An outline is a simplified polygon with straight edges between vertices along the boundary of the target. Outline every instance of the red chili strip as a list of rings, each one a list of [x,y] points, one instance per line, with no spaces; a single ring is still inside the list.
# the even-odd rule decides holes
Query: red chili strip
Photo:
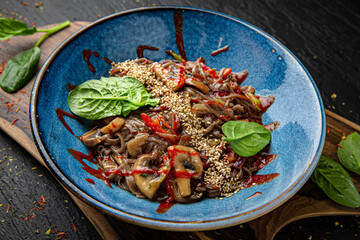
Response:
[[[137,54],[138,58],[142,58],[144,57],[143,52],[146,49],[153,51],[157,51],[160,49],[158,48],[146,45],[139,45],[137,48]]]
[[[221,53],[229,50],[229,45],[228,45],[226,46],[225,46],[216,50],[211,53],[211,56],[215,56]]]
[[[203,62],[199,60],[200,61],[196,60],[200,63],[200,65],[207,74],[211,77],[215,79],[218,79],[219,78],[215,70],[211,69],[211,68],[206,66]]]
[[[230,68],[226,68],[226,69],[223,74],[223,77],[221,78],[226,79],[226,77],[232,73],[232,69]]]
[[[183,35],[183,18],[182,14],[180,10],[175,10],[173,14],[174,23],[175,27],[175,32],[176,42],[180,55],[185,61],[187,60],[185,52],[184,42]]]
[[[77,232],[77,229],[73,223],[70,224],[73,226],[75,232]]]
[[[14,125],[16,121],[20,120],[18,119],[14,119],[11,124],[12,125]]]
[[[156,118],[153,120],[147,115],[145,113],[141,113],[141,114],[142,119],[146,125],[156,132],[164,133],[168,134],[169,133],[160,126],[160,123],[158,118]]]
[[[166,128],[168,128],[173,134],[177,134],[176,133],[172,127],[168,124],[163,116],[159,114],[157,114],[157,116]]]
[[[177,131],[179,126],[179,118],[176,113],[173,112],[173,127],[174,131]]]

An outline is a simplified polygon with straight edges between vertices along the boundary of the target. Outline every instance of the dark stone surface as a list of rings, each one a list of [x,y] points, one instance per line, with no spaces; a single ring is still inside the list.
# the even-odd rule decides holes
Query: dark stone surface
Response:
[[[103,1],[89,0],[43,0],[43,6],[35,7],[41,1],[28,1],[27,7],[19,1],[10,1],[0,0],[0,13],[6,17],[14,16],[18,19],[26,19],[29,25],[34,22],[39,26],[60,22],[68,19],[72,21],[92,21],[104,16],[120,11],[133,8],[156,5],[178,5],[198,7],[221,12],[244,20],[264,30],[286,45],[303,63],[313,77],[320,91],[325,107],[338,114],[360,125],[360,0],[338,1],[315,1],[311,0],[295,1],[276,0],[272,1],[242,1],[222,0],[210,1],[204,0],[192,1],[188,0],[176,1],[110,0]],[[0,239],[56,239],[56,232],[66,232],[69,239],[99,239],[98,235],[89,222],[84,218],[71,199],[47,171],[23,149],[2,132],[0,133],[0,168]],[[355,234],[360,231],[358,218],[352,217],[324,218],[306,219],[289,225],[278,234],[277,239],[308,239],[311,235],[313,239],[359,239]],[[42,206],[37,205],[42,196],[47,200],[42,209],[33,210]],[[31,213],[35,214],[34,218],[24,219]],[[51,228],[50,235],[45,233]],[[77,231],[72,227],[74,223]],[[339,227],[336,222],[344,227]],[[335,93],[337,97],[331,97]]]

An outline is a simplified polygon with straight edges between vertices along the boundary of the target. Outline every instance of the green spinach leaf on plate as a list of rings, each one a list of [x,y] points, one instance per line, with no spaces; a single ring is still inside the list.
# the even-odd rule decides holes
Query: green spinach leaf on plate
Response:
[[[254,122],[238,121],[229,121],[222,125],[222,130],[226,137],[222,139],[229,142],[233,150],[239,155],[245,157],[253,156],[263,149],[269,143],[271,138],[271,134],[269,130],[259,124]]]
[[[160,98],[152,98],[152,95],[147,92],[143,84],[135,78],[129,77],[112,77],[108,78],[103,78],[100,80],[89,80],[81,84],[69,93],[68,102],[70,109],[73,113],[81,117],[91,120],[96,120],[112,116],[120,115],[127,116],[132,111],[146,105],[155,106],[160,102]]]

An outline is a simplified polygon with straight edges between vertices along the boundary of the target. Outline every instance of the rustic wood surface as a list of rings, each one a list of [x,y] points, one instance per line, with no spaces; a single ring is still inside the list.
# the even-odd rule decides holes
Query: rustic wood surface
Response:
[[[301,191],[281,207],[270,213],[249,223],[251,230],[247,224],[214,231],[186,233],[166,232],[138,227],[103,215],[72,196],[73,200],[83,213],[73,206],[61,205],[61,201],[68,201],[64,195],[65,191],[56,187],[52,204],[60,208],[66,207],[67,212],[62,214],[53,212],[48,214],[34,213],[39,217],[23,221],[26,217],[25,205],[26,199],[16,202],[16,194],[21,195],[21,191],[11,189],[12,184],[17,185],[20,177],[33,183],[33,188],[25,196],[37,202],[41,194],[38,190],[46,190],[45,184],[52,181],[53,186],[58,186],[44,168],[34,169],[35,161],[23,152],[13,156],[6,154],[13,151],[12,147],[22,151],[19,147],[0,131],[1,136],[0,161],[6,156],[1,165],[4,174],[1,179],[2,183],[0,200],[5,200],[0,208],[0,238],[13,239],[23,238],[31,239],[56,237],[59,231],[67,232],[70,239],[98,239],[99,235],[105,239],[117,239],[121,238],[136,239],[152,236],[156,239],[172,238],[177,239],[271,239],[280,228],[292,221],[305,217],[333,214],[359,214],[358,210],[345,208],[331,202],[308,182]],[[287,45],[304,63],[319,86],[325,107],[359,124],[359,81],[352,78],[359,78],[359,49],[354,47],[359,31],[353,24],[353,20],[359,18],[359,8],[353,3],[353,7],[335,3],[323,5],[317,3],[311,4],[306,2],[301,5],[285,4],[281,1],[248,3],[243,1],[220,4],[216,1],[209,3],[202,1],[192,4],[185,1],[178,1],[177,4],[201,7],[224,12],[247,21],[265,30]],[[22,10],[24,16],[34,16],[30,21],[49,23],[46,18],[53,19],[51,23],[63,21],[62,16],[69,16],[71,21],[75,17],[93,21],[100,13],[104,15],[126,8],[143,6],[144,2],[119,3],[112,1],[104,1],[100,8],[96,2],[69,1],[62,6],[58,6],[53,2],[49,1],[44,4],[43,13],[30,2],[28,7],[19,3],[6,2],[9,17],[15,7]],[[28,119],[28,101],[32,83],[28,83],[24,91],[10,95],[0,91],[0,97],[4,99],[0,107],[0,129],[18,142],[36,159],[41,161],[32,141]],[[348,134],[355,130],[360,131],[358,126],[328,111],[327,117],[330,134],[328,134],[324,154],[336,160],[336,145],[340,140],[344,133]],[[0,44],[0,63],[12,56],[34,44],[39,35],[25,37],[18,37]],[[84,22],[73,22],[70,27],[45,41],[41,47],[42,51],[41,61],[71,32],[85,24]],[[338,28],[330,29],[334,32],[326,32],[321,26],[333,21],[334,15],[337,19]],[[10,161],[10,156],[13,160],[19,158],[29,160],[22,163],[21,171],[15,161]],[[79,221],[84,214],[96,228],[98,235],[86,220]],[[355,35],[354,39],[345,45],[335,45],[341,41],[346,40]],[[269,13],[257,16],[255,11],[266,12],[261,8],[267,8]],[[308,12],[309,18],[301,20],[300,17],[303,12]],[[353,175],[352,176],[359,190],[359,178]],[[345,55],[344,59],[336,61],[338,53]],[[13,104],[8,112],[6,100]],[[300,32],[310,35],[309,39],[303,37]],[[68,6],[69,12],[64,13],[64,6]],[[43,176],[38,180],[38,175],[46,175],[46,182]],[[13,126],[11,122],[15,119],[19,119]],[[275,6],[287,10],[281,12]],[[340,38],[330,39],[333,34]],[[48,225],[39,225],[42,220]],[[316,18],[315,13],[325,19]],[[337,93],[337,97],[331,97],[332,93]],[[3,4],[0,9],[4,15]],[[325,51],[332,47],[332,52]],[[16,231],[7,230],[15,227]],[[46,234],[47,229],[51,229],[50,233]],[[74,3],[70,8],[69,3]],[[288,21],[280,22],[280,19]],[[5,192],[11,190],[11,194]],[[51,197],[47,202],[51,203]]]

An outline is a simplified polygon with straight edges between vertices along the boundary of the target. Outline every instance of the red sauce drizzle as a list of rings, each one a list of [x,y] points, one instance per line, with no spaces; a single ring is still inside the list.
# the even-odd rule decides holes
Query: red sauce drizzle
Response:
[[[254,197],[258,196],[262,194],[262,192],[255,192],[254,194],[244,199],[247,200],[248,200]]]
[[[104,61],[108,63],[109,65],[113,65],[112,64],[112,62],[114,62],[109,59],[105,57],[102,57]]]
[[[195,171],[187,170],[176,170],[174,173],[176,177],[181,178],[185,178],[189,179],[199,174]]]
[[[229,45],[225,46],[212,52],[211,55],[211,56],[215,56],[223,52],[225,52],[229,50]]]
[[[93,54],[95,57],[99,57],[100,55],[98,52],[94,51]]]
[[[95,73],[96,71],[94,67],[90,62],[90,57],[92,53],[93,52],[89,49],[86,49],[82,51],[83,58],[87,64],[89,69],[91,70],[91,72]]]
[[[95,183],[92,179],[88,178],[85,178],[86,181],[92,184],[96,184]]]
[[[174,190],[171,184],[172,181],[174,181],[174,177],[175,178],[173,174],[169,174],[165,180],[166,191],[170,197],[160,202],[160,204],[157,210],[156,209],[156,213],[162,214],[167,212],[176,202],[174,200]]]
[[[258,170],[262,169],[263,168],[269,164],[270,163],[277,158],[277,154],[263,154],[261,155],[257,155],[258,160],[255,162],[254,166],[256,166]]]
[[[188,152],[184,150],[180,150],[174,147],[175,146],[170,146],[168,149],[168,153],[170,157],[170,165],[173,166],[174,166],[174,158],[179,154],[189,154]]]
[[[59,108],[56,108],[56,113],[58,118],[67,130],[73,135],[75,135],[71,128],[69,126],[64,119],[64,115],[71,118],[76,120],[80,123],[83,124],[83,122],[79,119],[77,118],[73,115]]]
[[[250,178],[246,179],[241,185],[242,188],[248,188],[257,185],[259,185],[270,182],[271,181],[280,175],[278,174],[280,173],[271,173],[273,174],[258,175],[254,175]]]
[[[156,213],[160,214],[164,214],[165,213],[174,205],[175,205],[175,202],[168,202],[168,200],[164,200],[162,201],[161,201],[159,206],[156,211]]]
[[[143,52],[146,49],[153,51],[157,51],[159,50],[158,48],[146,45],[139,45],[137,48],[137,54],[138,58],[142,58],[144,57]]]
[[[185,60],[187,60],[185,52],[183,37],[183,17],[180,10],[175,10],[173,16],[174,20],[175,30],[176,41],[180,56]]]
[[[97,169],[92,168],[86,164],[83,160],[86,160],[90,162],[91,163],[96,164],[97,162],[98,161],[94,161],[93,156],[92,150],[91,149],[88,155],[72,149],[68,149],[68,152],[83,166],[82,169],[83,169],[90,174],[95,177],[104,181],[104,182],[108,187],[112,188],[112,187],[109,180],[108,179],[105,175],[102,169],[99,168]]]
[[[275,100],[275,97],[273,96],[258,96],[258,100],[259,99],[261,103],[260,106],[259,105],[262,114],[266,112],[271,105],[272,105]]]
[[[69,92],[73,90],[78,86],[76,85],[74,85],[67,82],[66,85],[66,87]]]

